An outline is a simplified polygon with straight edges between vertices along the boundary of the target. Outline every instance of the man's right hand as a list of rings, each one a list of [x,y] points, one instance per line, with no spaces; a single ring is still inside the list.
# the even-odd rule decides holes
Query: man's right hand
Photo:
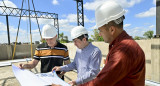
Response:
[[[55,66],[52,70],[53,73],[54,69],[56,71],[60,71],[61,70],[60,66]]]
[[[24,69],[24,65],[25,64],[21,63],[17,66],[21,69]]]

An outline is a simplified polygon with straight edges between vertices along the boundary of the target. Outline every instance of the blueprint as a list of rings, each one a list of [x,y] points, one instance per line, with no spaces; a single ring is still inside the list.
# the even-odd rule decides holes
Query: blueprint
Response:
[[[64,86],[70,86],[70,85],[61,79],[57,76],[56,72],[51,72],[45,73],[35,74],[31,72],[30,71],[25,69],[21,69],[12,64],[12,69],[14,74],[16,78],[19,82],[21,85],[22,86],[47,86],[53,84],[51,83],[56,84],[58,84]]]

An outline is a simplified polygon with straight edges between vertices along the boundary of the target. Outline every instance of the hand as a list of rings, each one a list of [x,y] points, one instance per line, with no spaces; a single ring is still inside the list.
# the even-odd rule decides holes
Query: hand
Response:
[[[63,85],[59,85],[53,84],[50,86],[61,86]]]
[[[63,75],[62,74],[58,74],[58,77],[61,78],[62,78]]]
[[[60,69],[60,66],[56,66],[52,69],[52,73],[55,69],[55,71],[60,71],[61,67]]]
[[[76,81],[69,81],[68,84],[70,84],[72,86],[76,85]]]
[[[24,64],[21,63],[17,66],[21,69],[24,69]]]

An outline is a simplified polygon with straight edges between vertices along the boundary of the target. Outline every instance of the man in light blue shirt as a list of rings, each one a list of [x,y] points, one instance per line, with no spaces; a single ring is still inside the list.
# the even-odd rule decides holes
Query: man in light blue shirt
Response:
[[[88,42],[88,32],[85,28],[81,26],[76,26],[78,27],[73,28],[71,32],[71,36],[73,40],[75,45],[77,48],[76,54],[73,62],[67,65],[62,66],[58,67],[55,67],[51,70],[61,71],[65,72],[76,69],[78,74],[77,77],[77,79],[69,82],[69,84],[73,86],[74,85],[78,85],[83,84],[94,79],[99,72],[100,70],[100,65],[102,56],[101,52],[99,48],[93,45],[91,44],[93,43]]]

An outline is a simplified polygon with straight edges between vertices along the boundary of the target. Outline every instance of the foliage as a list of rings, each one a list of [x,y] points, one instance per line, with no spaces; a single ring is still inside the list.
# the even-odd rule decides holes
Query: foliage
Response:
[[[104,41],[102,37],[100,36],[99,35],[98,29],[94,29],[93,31],[94,33],[95,34],[90,36],[92,37],[94,41]]]
[[[142,35],[149,39],[153,38],[153,34],[154,32],[150,30],[146,32]]]
[[[135,40],[139,40],[142,39],[138,36],[135,36],[134,39]]]
[[[93,42],[94,40],[90,38],[88,40],[89,42]]]
[[[41,43],[46,43],[46,40],[43,39],[39,41],[43,42]]]
[[[63,32],[59,34],[59,39],[60,43],[68,43],[69,41],[68,40],[68,36],[64,36],[64,33]]]

